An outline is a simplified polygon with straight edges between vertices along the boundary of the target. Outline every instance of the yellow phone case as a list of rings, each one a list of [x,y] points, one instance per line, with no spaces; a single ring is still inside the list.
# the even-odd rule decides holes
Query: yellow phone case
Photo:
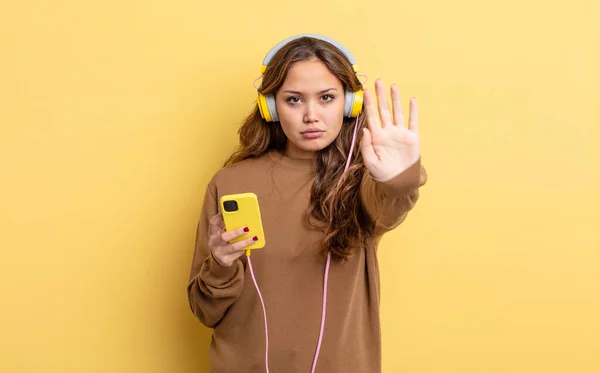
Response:
[[[244,193],[240,194],[223,195],[220,200],[221,209],[226,230],[228,231],[248,226],[249,232],[231,241],[236,242],[250,237],[257,236],[258,240],[244,249],[246,250],[259,249],[264,247],[266,243],[257,196],[253,193]]]

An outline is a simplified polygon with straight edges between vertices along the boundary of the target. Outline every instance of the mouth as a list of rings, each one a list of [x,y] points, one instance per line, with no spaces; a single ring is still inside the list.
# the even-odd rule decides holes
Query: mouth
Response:
[[[316,133],[320,133],[324,132],[323,130],[316,128],[310,128],[301,132],[301,134]]]
[[[311,128],[301,132],[302,136],[307,139],[315,139],[320,137],[323,136],[324,132],[325,131],[315,128]]]

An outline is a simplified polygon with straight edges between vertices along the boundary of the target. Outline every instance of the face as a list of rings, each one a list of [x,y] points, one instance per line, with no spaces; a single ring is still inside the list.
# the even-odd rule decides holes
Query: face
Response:
[[[325,148],[333,142],[340,132],[343,121],[344,103],[344,91],[341,81],[329,71],[325,64],[317,59],[294,63],[291,67],[282,86],[276,94],[276,106],[282,128],[287,138],[286,155],[293,158],[313,158],[316,152]]]

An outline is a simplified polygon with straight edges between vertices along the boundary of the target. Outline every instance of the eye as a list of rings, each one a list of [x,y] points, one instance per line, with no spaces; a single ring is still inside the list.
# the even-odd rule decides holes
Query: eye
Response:
[[[334,96],[330,94],[326,94],[321,97],[322,100],[326,102],[332,101],[334,98]]]
[[[300,98],[295,96],[292,96],[288,98],[287,97],[286,101],[291,104],[296,104],[300,102]]]

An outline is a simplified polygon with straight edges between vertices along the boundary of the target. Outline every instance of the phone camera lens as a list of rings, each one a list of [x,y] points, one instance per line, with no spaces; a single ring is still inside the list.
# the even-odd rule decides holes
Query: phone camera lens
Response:
[[[224,208],[226,212],[231,212],[238,211],[238,205],[236,201],[234,200],[229,200],[224,202]]]

